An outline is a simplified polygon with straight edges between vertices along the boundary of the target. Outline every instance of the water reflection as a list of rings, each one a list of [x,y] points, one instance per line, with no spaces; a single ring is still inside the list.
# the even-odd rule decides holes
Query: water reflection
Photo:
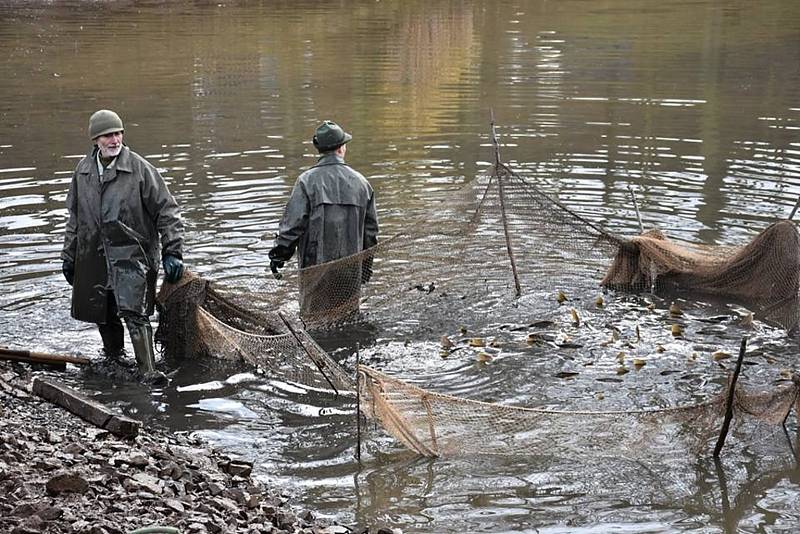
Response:
[[[64,202],[72,168],[89,147],[84,131],[89,113],[103,106],[118,109],[126,122],[126,142],[158,166],[181,204],[187,223],[188,267],[218,281],[264,277],[267,252],[284,203],[297,174],[315,161],[309,135],[320,120],[333,117],[355,134],[347,159],[374,182],[384,236],[404,227],[413,212],[424,210],[485,170],[492,155],[487,133],[490,108],[497,119],[503,157],[519,174],[553,192],[585,216],[625,235],[639,231],[627,186],[634,183],[645,228],[659,226],[671,236],[695,242],[738,244],[791,209],[800,193],[800,45],[800,13],[794,0],[767,0],[756,7],[699,0],[674,5],[655,0],[594,2],[399,0],[330,3],[70,2],[0,2],[0,92],[0,260],[2,343],[42,351],[95,353],[101,342],[94,328],[69,319],[69,295],[58,260],[66,217]],[[257,460],[259,475],[288,485],[302,501],[331,515],[364,524],[387,523],[412,531],[572,531],[602,528],[633,531],[766,529],[790,531],[800,518],[797,467],[774,470],[741,453],[724,466],[729,480],[726,513],[716,471],[703,463],[689,472],[690,485],[709,500],[633,504],[639,486],[624,484],[607,492],[583,492],[561,483],[576,470],[533,458],[419,461],[375,432],[363,467],[354,462],[352,399],[329,399],[273,382],[249,369],[193,360],[179,364],[171,387],[155,391],[80,375],[71,379],[153,424],[199,431],[221,445]],[[659,314],[643,316],[641,303],[609,299],[608,312],[589,315],[598,332],[568,332],[566,313],[542,299],[542,317],[525,316],[487,325],[484,331],[509,345],[489,366],[460,353],[440,359],[437,328],[427,338],[403,339],[402,332],[350,332],[319,339],[352,369],[356,342],[368,363],[443,392],[498,402],[608,408],[637,405],[671,405],[706,395],[720,385],[725,370],[704,356],[717,349],[732,351],[743,333],[751,335],[750,378],[768,383],[777,368],[796,366],[796,342],[769,328],[746,332],[737,307],[718,303],[680,303],[697,318],[726,317],[721,322],[692,322],[684,342],[672,341]],[[611,335],[610,322],[630,341],[637,323],[647,339],[632,352],[648,357],[658,343],[667,349],[639,372],[617,378],[613,359],[596,344]],[[556,320],[553,335],[570,334],[581,348],[534,347],[525,344],[526,326],[539,319]],[[585,279],[579,290],[595,296],[596,283]],[[657,302],[662,315],[669,301]]]

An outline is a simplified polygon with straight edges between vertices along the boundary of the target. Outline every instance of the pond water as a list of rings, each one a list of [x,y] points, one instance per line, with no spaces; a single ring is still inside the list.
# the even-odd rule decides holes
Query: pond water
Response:
[[[259,2],[0,2],[0,231],[0,344],[35,350],[95,355],[101,345],[95,327],[69,318],[69,291],[61,275],[59,255],[66,221],[65,199],[74,164],[91,148],[85,132],[90,113],[101,108],[117,109],[125,122],[125,142],[160,168],[182,208],[187,227],[185,259],[189,268],[213,280],[268,276],[266,255],[288,194],[299,172],[316,162],[310,137],[319,121],[333,118],[353,134],[347,161],[367,176],[375,188],[383,236],[402,230],[410,212],[424,210],[487,169],[493,155],[489,134],[490,113],[496,118],[504,161],[529,180],[561,192],[572,208],[626,235],[639,231],[627,186],[635,186],[643,224],[689,242],[732,245],[743,243],[770,222],[788,216],[800,194],[800,8],[797,0],[766,0],[762,2],[578,0]],[[421,460],[371,426],[360,465],[354,458],[356,443],[352,400],[298,391],[244,367],[194,359],[181,364],[170,386],[154,390],[75,372],[68,378],[97,397],[153,424],[199,433],[225,449],[255,461],[257,477],[283,486],[297,502],[348,524],[398,526],[406,532],[670,532],[791,532],[800,524],[800,471],[795,462],[764,462],[745,446],[726,457],[727,484],[701,456],[685,476],[683,498],[655,495],[656,479],[613,477],[580,458],[504,457],[491,456]],[[445,360],[439,356],[439,336],[405,337],[389,330],[349,330],[323,336],[319,341],[351,370],[358,341],[363,362],[444,393],[509,404],[606,409],[687,403],[717,392],[727,370],[708,356],[719,349],[735,354],[742,335],[751,336],[746,377],[770,383],[780,368],[797,368],[798,340],[766,324],[747,329],[734,319],[746,312],[732,303],[680,300],[693,321],[683,341],[672,340],[664,326],[670,297],[649,295],[646,300],[607,294],[608,307],[583,318],[590,324],[614,323],[628,338],[638,324],[642,341],[636,350],[649,355],[659,343],[667,349],[639,372],[616,376],[613,351],[599,348],[609,332],[556,326],[556,334],[576,340],[577,349],[525,346],[526,331],[499,327],[530,324],[536,317],[507,317],[470,335],[501,336],[509,348],[487,365],[467,350]],[[540,303],[542,318],[564,317],[554,301]],[[570,470],[594,483],[568,485],[558,477]],[[572,292],[593,300],[598,284],[590,280]],[[644,314],[646,302],[656,303],[656,313]]]

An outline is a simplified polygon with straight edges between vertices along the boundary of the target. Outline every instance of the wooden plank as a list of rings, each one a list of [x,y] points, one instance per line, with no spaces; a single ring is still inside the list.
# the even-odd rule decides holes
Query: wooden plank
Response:
[[[135,437],[138,433],[141,426],[140,422],[125,416],[116,414],[101,404],[84,396],[66,385],[50,380],[34,377],[32,385],[33,393],[65,409],[100,428],[107,430],[118,436],[125,437]]]
[[[0,359],[25,362],[30,363],[37,363],[56,366],[64,368],[67,362],[78,365],[88,365],[91,361],[87,358],[77,356],[54,354],[45,353],[23,350],[11,349],[4,347],[0,347]]]

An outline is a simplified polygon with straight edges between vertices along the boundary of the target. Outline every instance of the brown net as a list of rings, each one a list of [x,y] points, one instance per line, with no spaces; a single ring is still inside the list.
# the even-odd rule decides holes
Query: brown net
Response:
[[[619,249],[602,283],[605,286],[638,290],[657,286],[723,296],[740,301],[758,313],[762,318],[776,323],[790,330],[798,323],[798,298],[800,294],[800,236],[794,223],[790,221],[779,221],[770,225],[744,247],[709,247],[681,245],[669,240],[658,230],[649,231],[624,243]]]
[[[547,194],[497,160],[491,172],[446,195],[436,209],[409,216],[403,230],[358,254],[301,270],[287,270],[282,279],[228,279],[222,284],[187,274],[178,285],[165,284],[160,293],[161,314],[158,338],[168,352],[241,360],[264,368],[278,379],[338,392],[356,389],[348,374],[306,333],[364,319],[399,334],[449,331],[455,326],[516,320],[541,307],[542,298],[558,287],[587,288],[611,287],[637,291],[663,287],[714,294],[739,301],[788,329],[797,325],[799,236],[793,222],[776,222],[743,247],[705,247],[672,243],[656,230],[628,240],[605,228],[599,214],[579,214],[568,207],[569,193]],[[564,412],[490,404],[433,393],[364,367],[360,369],[363,409],[409,448],[425,456],[478,453],[573,453],[596,455],[630,454],[643,455],[700,449],[718,431],[725,392],[704,403],[672,409],[620,412]],[[797,396],[797,383],[758,394],[737,388],[735,411],[743,429],[784,420]]]
[[[297,322],[278,311],[268,311],[254,306],[249,295],[220,290],[217,285],[187,271],[177,284],[164,283],[158,295],[159,309],[159,326],[156,337],[168,355],[180,357],[192,355],[242,361],[261,368],[275,379],[335,392],[354,391],[354,382],[346,373],[314,340]]]
[[[480,177],[446,196],[436,208],[408,218],[403,230],[358,254],[298,271],[288,270],[281,280],[242,281],[252,299],[292,307],[311,331],[333,327],[361,318],[396,331],[439,331],[461,325],[479,326],[482,321],[518,317],[528,308],[533,309],[558,288],[571,288],[575,294],[605,287],[637,291],[664,288],[712,294],[743,304],[761,317],[790,330],[797,324],[800,268],[800,237],[793,222],[783,220],[768,227],[745,246],[736,247],[688,245],[667,240],[657,229],[629,239],[606,229],[599,214],[579,214],[567,206],[571,193],[547,194],[498,161],[487,176]]]
[[[562,411],[512,406],[477,401],[436,393],[397,379],[365,366],[359,366],[360,407],[366,416],[379,422],[389,434],[420,455],[428,457],[483,454],[492,455],[528,454],[548,456],[633,457],[640,459],[652,456],[662,458],[676,454],[700,452],[711,438],[719,435],[728,395],[728,387],[706,402],[681,407],[630,411]],[[733,407],[735,417],[733,425],[738,434],[747,431],[751,439],[763,438],[762,425],[780,426],[786,420],[800,392],[800,378],[795,376],[792,383],[773,387],[770,391],[751,391],[740,383],[736,385]]]

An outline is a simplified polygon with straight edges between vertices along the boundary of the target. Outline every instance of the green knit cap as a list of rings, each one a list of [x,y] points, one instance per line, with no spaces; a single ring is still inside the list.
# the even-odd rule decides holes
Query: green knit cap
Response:
[[[124,130],[123,123],[118,114],[111,110],[101,109],[92,114],[89,120],[89,137],[93,140],[102,135]]]

